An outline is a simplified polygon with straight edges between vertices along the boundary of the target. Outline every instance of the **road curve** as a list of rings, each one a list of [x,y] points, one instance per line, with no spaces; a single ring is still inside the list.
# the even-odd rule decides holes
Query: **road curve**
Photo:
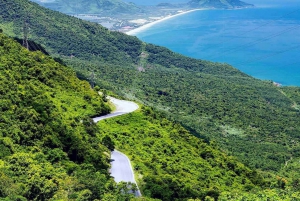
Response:
[[[124,154],[116,150],[114,150],[111,154],[111,166],[112,166],[110,171],[112,176],[117,183],[122,182],[120,181],[135,183],[137,186],[137,184],[134,178],[134,173],[129,158]],[[120,100],[112,97],[108,97],[109,100],[116,106],[116,110],[114,111],[110,114],[94,118],[93,117],[93,121],[96,123],[101,120],[130,113],[138,109],[140,107],[135,103],[130,101]],[[139,190],[135,192],[135,196],[139,197],[142,195],[141,194],[140,190]]]
[[[118,183],[122,181],[134,183],[137,185],[137,184],[134,178],[134,174],[133,169],[130,162],[129,158],[124,154],[116,150],[114,150],[111,154],[112,165],[111,172],[111,176],[113,176],[115,181]],[[140,189],[135,192],[135,196],[140,197],[141,195]]]
[[[109,100],[116,106],[116,110],[109,114],[102,116],[93,118],[93,121],[96,123],[101,120],[118,116],[130,113],[138,109],[140,107],[135,103],[130,101],[120,100],[112,97],[108,97]]]

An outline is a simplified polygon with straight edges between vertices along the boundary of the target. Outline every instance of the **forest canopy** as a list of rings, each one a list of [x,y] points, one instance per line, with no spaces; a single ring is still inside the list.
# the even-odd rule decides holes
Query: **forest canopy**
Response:
[[[43,173],[52,172],[53,167],[62,167],[65,176],[61,180],[61,191],[57,190],[55,182],[59,176],[50,177],[49,186],[54,186],[47,196],[55,196],[58,192],[66,192],[63,183],[71,180],[80,188],[74,190],[74,196],[94,196],[101,199],[111,193],[110,189],[116,185],[106,172],[109,165],[108,156],[102,153],[109,151],[102,141],[103,133],[107,135],[107,131],[102,131],[90,121],[90,117],[96,114],[104,114],[110,111],[108,106],[97,93],[93,92],[87,82],[79,82],[75,75],[86,80],[93,72],[95,76],[95,81],[99,88],[112,91],[117,94],[140,102],[155,108],[154,113],[164,113],[166,120],[182,124],[187,132],[205,141],[213,144],[226,155],[234,156],[251,171],[262,173],[271,186],[271,190],[263,190],[262,194],[270,197],[272,193],[290,198],[297,195],[299,171],[300,132],[299,87],[277,87],[270,81],[263,81],[250,77],[229,65],[188,58],[161,47],[144,43],[136,38],[122,33],[109,31],[101,26],[43,8],[26,0],[5,0],[0,2],[0,27],[4,33],[12,37],[23,38],[24,18],[30,29],[29,38],[52,56],[55,60],[39,52],[31,53],[3,35],[0,42],[1,60],[1,119],[0,123],[1,141],[1,182],[8,181],[8,186],[13,185],[12,191],[2,190],[3,196],[19,195],[32,200],[45,191],[32,183],[23,183],[29,179],[24,178],[17,184],[18,171],[23,171],[24,175],[30,175],[29,169],[19,170],[11,169],[24,161],[24,166],[46,168]],[[243,200],[244,193],[239,195],[229,192],[229,194],[218,193],[220,198]],[[90,175],[94,180],[101,181],[101,186],[105,186],[104,190],[95,184],[86,183],[85,175]],[[149,177],[149,188],[163,182],[156,178]],[[154,138],[161,132],[146,132]],[[159,174],[153,169],[145,170],[150,174]],[[39,189],[37,194],[31,195],[31,189]],[[66,64],[73,68],[76,72],[61,64]],[[175,180],[173,191],[179,182]],[[134,156],[127,147],[125,151]],[[28,187],[19,194],[24,185]],[[152,196],[154,191],[150,190],[148,195]],[[240,189],[246,190],[243,185]]]

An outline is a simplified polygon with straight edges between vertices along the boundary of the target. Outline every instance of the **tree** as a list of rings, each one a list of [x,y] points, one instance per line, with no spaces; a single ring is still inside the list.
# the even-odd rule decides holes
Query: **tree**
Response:
[[[115,148],[115,144],[110,137],[106,135],[107,136],[103,137],[102,141],[103,145],[107,147],[110,151],[113,151]]]

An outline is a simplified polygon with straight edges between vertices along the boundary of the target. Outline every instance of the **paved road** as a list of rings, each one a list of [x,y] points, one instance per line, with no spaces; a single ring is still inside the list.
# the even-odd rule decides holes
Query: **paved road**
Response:
[[[111,158],[112,162],[111,163],[112,167],[110,171],[111,171],[111,175],[117,183],[122,181],[127,182],[131,182],[137,184],[134,178],[134,174],[129,158],[124,154],[116,150],[114,150],[111,154]],[[104,116],[93,118],[93,122],[97,122],[101,120],[130,113],[138,109],[139,107],[136,103],[128,101],[122,100],[117,99],[112,97],[108,97],[109,100],[116,106],[116,110],[110,114]],[[135,192],[135,196],[140,197],[141,195],[140,191],[139,190]]]
[[[140,107],[135,103],[130,101],[120,100],[112,97],[108,97],[109,100],[116,106],[116,110],[111,113],[107,115],[102,116],[94,118],[93,119],[93,120],[95,123],[101,120],[113,117],[118,116],[125,114],[130,113],[138,109]]]
[[[114,178],[114,179],[117,183],[122,181],[129,182],[137,184],[134,178],[134,174],[130,161],[126,155],[116,150],[114,150],[111,154],[112,163],[111,174]],[[135,192],[135,195],[138,197],[142,196],[139,190]]]

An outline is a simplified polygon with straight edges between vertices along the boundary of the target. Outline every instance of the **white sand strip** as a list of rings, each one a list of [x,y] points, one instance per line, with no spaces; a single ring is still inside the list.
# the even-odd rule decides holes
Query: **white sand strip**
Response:
[[[186,12],[181,12],[177,14],[169,16],[163,18],[150,23],[144,25],[135,29],[131,30],[127,32],[124,32],[128,35],[133,35],[133,36],[138,34],[138,33],[147,29],[153,26],[154,25],[167,20],[178,16],[186,14],[192,12],[200,10],[206,10],[204,9],[192,9],[194,10],[184,11]]]

